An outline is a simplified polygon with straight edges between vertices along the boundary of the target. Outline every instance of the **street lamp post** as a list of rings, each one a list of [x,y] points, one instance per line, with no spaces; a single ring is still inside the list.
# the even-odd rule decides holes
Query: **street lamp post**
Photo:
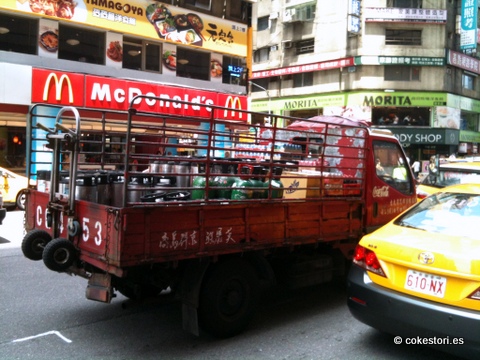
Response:
[[[268,115],[269,113],[268,119],[268,123],[271,123],[271,117],[272,113],[271,104],[271,97],[269,93],[269,90],[257,84],[252,81],[249,81],[250,84],[264,91],[265,91],[266,94],[268,98]],[[267,118],[264,119],[267,120]]]

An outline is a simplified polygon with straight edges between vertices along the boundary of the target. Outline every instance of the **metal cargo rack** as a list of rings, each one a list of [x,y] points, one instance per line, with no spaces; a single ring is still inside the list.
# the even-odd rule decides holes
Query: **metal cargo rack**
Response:
[[[167,101],[160,98],[139,96],[132,101],[129,113],[106,110],[63,108],[41,105],[33,106],[30,117],[30,156],[28,160],[28,176],[37,180],[37,184],[52,182],[50,203],[72,212],[74,207],[73,202],[68,200],[70,194],[77,192],[76,198],[115,207],[220,204],[236,202],[254,202],[311,201],[322,197],[355,196],[360,197],[364,190],[365,166],[365,138],[369,130],[361,123],[338,117],[318,117],[312,120],[235,110],[242,113],[243,122],[215,118],[219,111],[233,111],[220,107],[179,101],[171,102],[178,107],[196,107],[210,113],[209,117],[184,116],[182,112],[165,114],[139,107],[137,103]],[[87,198],[78,194],[79,187],[88,192],[87,185],[80,182],[86,177],[92,179],[90,191],[98,193]],[[231,184],[240,178],[244,180],[255,179],[252,183],[231,188]],[[249,124],[251,118],[268,116],[266,124]],[[109,186],[108,194],[100,194],[99,187],[105,181]],[[229,190],[217,182],[219,176],[229,185]],[[283,184],[281,189],[271,187],[274,182]],[[237,197],[232,196],[232,191],[237,191]],[[47,114],[60,112],[54,116]]]

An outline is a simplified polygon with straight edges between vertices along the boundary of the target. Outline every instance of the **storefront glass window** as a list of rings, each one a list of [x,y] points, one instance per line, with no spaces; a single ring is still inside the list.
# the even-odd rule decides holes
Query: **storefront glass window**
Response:
[[[123,55],[122,62],[123,60],[122,67],[124,68],[136,70],[142,70],[142,44],[141,40],[126,38],[124,38],[123,47]]]
[[[160,61],[161,55],[160,57],[161,47],[157,44],[149,42],[148,42],[146,43],[145,44],[145,52],[146,56],[145,61],[145,70],[157,72],[160,71]]]
[[[34,20],[25,18],[19,18],[5,14],[0,14],[0,28],[3,29],[0,35],[0,50],[28,54],[37,54],[38,42],[38,20]]]
[[[246,75],[246,69],[243,64],[245,60],[243,59],[226,56],[223,56],[222,81],[224,83],[228,84],[245,85],[246,79],[245,81]]]
[[[211,0],[185,0],[185,4],[188,5],[203,9],[208,10],[212,9],[211,8]]]
[[[2,127],[0,129],[0,167],[2,167],[20,172],[24,171],[25,165],[26,141],[25,128],[15,127]]]
[[[197,51],[188,50],[184,48],[177,47],[177,76],[181,77],[197,79],[202,80],[210,80],[210,69],[211,65],[210,60],[210,55],[211,54]]]
[[[122,67],[128,69],[152,71],[153,72],[160,72],[160,61],[161,57],[160,53],[161,49],[161,45],[151,42],[143,41],[139,39],[125,37],[123,41],[123,60]]]
[[[105,63],[105,33],[103,32],[88,30],[64,25],[60,23],[59,26],[59,45],[58,58],[61,59],[104,65]]]

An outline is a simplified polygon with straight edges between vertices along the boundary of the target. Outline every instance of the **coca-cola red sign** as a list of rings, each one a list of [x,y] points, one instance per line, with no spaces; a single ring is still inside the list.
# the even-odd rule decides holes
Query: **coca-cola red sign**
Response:
[[[389,197],[389,191],[390,187],[385,185],[386,186],[375,186],[373,189],[372,194],[373,198],[384,198]]]

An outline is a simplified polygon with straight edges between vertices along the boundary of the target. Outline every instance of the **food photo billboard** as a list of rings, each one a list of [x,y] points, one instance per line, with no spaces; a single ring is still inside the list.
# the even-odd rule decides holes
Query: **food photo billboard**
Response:
[[[1,0],[0,8],[25,14],[33,15],[99,28],[124,34],[134,35],[175,44],[200,48],[214,52],[239,56],[247,57],[247,25],[159,2],[148,0],[130,0],[126,2],[119,2],[100,0]]]

